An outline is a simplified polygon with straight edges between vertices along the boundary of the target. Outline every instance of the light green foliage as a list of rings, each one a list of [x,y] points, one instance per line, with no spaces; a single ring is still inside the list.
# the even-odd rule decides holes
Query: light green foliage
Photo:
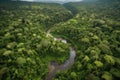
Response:
[[[73,19],[69,20],[69,23],[72,24],[77,24],[78,22],[76,21],[78,20]]]
[[[24,47],[24,43],[20,43],[16,46],[19,48]]]
[[[33,55],[35,51],[33,50],[27,50],[27,54],[32,55]]]
[[[93,70],[93,65],[91,64],[87,64],[87,69],[91,70],[92,68]]]
[[[77,64],[77,68],[79,71],[82,67],[82,64],[80,62],[77,62],[76,66]]]
[[[9,37],[10,35],[10,33],[8,31],[5,35],[5,37]]]
[[[74,72],[71,72],[72,79],[73,78],[74,78],[78,75]]]
[[[103,63],[100,61],[96,61],[94,62],[97,67],[103,67]]]
[[[98,40],[99,38],[99,37],[95,35],[92,37],[94,40]]]
[[[4,56],[8,56],[14,53],[10,50],[6,50],[3,54]]]
[[[23,65],[25,62],[26,64],[26,59],[21,57],[18,57],[16,61],[17,61],[18,64]]]
[[[105,61],[109,64],[110,64],[114,65],[115,63],[115,61],[113,57],[109,55],[106,54],[104,57]]]
[[[104,72],[102,76],[103,79],[108,80],[113,80],[112,76],[113,75],[108,72]]]
[[[44,47],[46,47],[50,45],[50,41],[46,40],[48,39],[44,39],[41,41],[41,45]]]
[[[12,42],[8,44],[7,47],[7,48],[12,49],[18,44],[16,42]]]
[[[91,59],[86,55],[83,60],[87,62]]]
[[[94,50],[93,51],[92,49],[90,53],[94,55],[96,54],[100,54],[98,53]]]
[[[89,39],[87,38],[82,38],[82,40],[80,41],[87,43],[89,43]]]

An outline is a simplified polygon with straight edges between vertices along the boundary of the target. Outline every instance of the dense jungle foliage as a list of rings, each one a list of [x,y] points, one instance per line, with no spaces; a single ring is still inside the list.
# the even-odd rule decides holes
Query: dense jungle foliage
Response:
[[[74,3],[67,3],[62,5],[53,3],[43,3],[15,2],[10,2],[12,1],[6,2],[0,2],[0,80],[44,80],[48,72],[48,67],[51,61],[55,61],[62,65],[69,57],[69,47],[71,43],[76,51],[76,56],[74,65],[68,70],[62,72],[58,71],[56,77],[52,80],[119,80],[120,78],[120,21],[120,0],[101,0],[93,2],[88,2],[87,1]],[[56,41],[51,37],[46,36],[46,31],[51,28],[51,34],[58,37],[62,37],[70,43],[65,44],[59,41]]]
[[[30,80],[28,79],[35,80],[41,80],[44,78],[48,71],[48,65],[51,60],[61,63],[63,63],[69,56],[69,44],[65,44],[58,41],[54,41],[52,37],[47,37],[46,34],[46,30],[54,24],[60,22],[64,21],[71,17],[73,17],[72,16],[71,12],[66,9],[62,6],[58,4],[45,4],[21,2],[12,2],[6,3],[0,3],[0,50],[0,80]]]
[[[59,35],[60,36],[67,39],[70,42],[75,46],[77,53],[77,55],[75,59],[75,63],[70,70],[63,72],[63,74],[59,73],[58,74],[55,79],[62,80],[119,80],[120,78],[120,2],[118,1],[116,1],[108,2],[110,0],[107,0],[107,2],[87,2],[74,3],[70,3],[64,4],[68,9],[74,12],[76,12],[73,10],[77,10],[77,14],[71,19],[64,23],[61,23],[57,25],[53,28],[52,33],[57,36]],[[70,5],[71,7],[71,8],[69,7]]]

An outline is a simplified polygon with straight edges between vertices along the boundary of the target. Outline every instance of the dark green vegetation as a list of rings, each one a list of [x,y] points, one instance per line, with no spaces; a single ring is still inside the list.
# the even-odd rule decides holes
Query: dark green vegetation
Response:
[[[54,80],[119,80],[120,78],[120,21],[120,4],[119,0],[111,1],[106,0],[103,2],[92,2],[70,3],[64,4],[64,6],[57,4],[30,3],[24,2],[10,2],[8,3],[4,2],[0,3],[0,79],[5,80],[40,80],[44,79],[48,71],[48,65],[50,61],[56,61],[60,63],[60,64],[64,62],[68,57],[69,53],[69,44],[64,44],[58,41],[54,41],[53,38],[46,37],[46,30],[52,27],[52,33],[53,35],[62,37],[68,40],[75,48],[77,53],[76,55],[75,62],[71,69],[63,72],[58,72]]]

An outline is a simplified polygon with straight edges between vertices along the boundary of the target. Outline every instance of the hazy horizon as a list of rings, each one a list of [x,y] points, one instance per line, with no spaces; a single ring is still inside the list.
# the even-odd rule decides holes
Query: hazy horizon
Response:
[[[64,3],[69,2],[78,2],[83,0],[21,0],[19,1],[23,1],[34,2],[60,2]]]

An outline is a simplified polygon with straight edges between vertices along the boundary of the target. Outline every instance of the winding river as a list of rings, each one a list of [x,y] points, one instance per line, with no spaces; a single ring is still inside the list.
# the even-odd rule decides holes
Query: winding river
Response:
[[[76,55],[76,53],[73,47],[71,45],[69,48],[70,52],[69,50],[70,55],[68,60],[66,60],[64,64],[59,65],[57,64],[59,63],[55,62],[52,61],[48,67],[49,69],[49,73],[47,75],[45,80],[52,80],[53,78],[53,76],[54,78],[57,71],[62,71],[70,69],[73,64],[74,64],[74,60]],[[61,38],[57,38],[51,35],[50,32],[50,28],[47,32],[47,34],[46,36],[50,37],[49,36],[53,37],[55,41],[60,41],[66,44],[68,42],[66,40]]]

